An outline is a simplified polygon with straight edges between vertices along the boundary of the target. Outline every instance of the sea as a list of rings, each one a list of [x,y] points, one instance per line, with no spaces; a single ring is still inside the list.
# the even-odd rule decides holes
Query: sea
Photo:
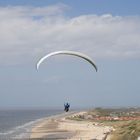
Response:
[[[58,114],[62,114],[63,112],[62,110],[48,109],[6,109],[2,110],[1,108],[0,113],[0,140],[20,140],[29,139],[29,135],[30,137],[32,127],[37,123],[47,117],[53,116]]]

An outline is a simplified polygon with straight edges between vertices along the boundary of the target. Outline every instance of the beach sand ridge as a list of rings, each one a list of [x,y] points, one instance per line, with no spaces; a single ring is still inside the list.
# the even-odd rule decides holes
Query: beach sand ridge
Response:
[[[49,140],[50,139],[54,139],[61,140],[65,139],[70,140],[94,140],[92,139],[101,140],[105,140],[106,136],[111,130],[112,128],[108,126],[104,126],[96,125],[92,122],[86,121],[79,121],[66,119],[67,116],[77,115],[78,114],[74,114],[70,113],[72,114],[67,114],[57,117],[52,117],[48,119],[47,118],[42,121],[34,126],[32,129],[32,132],[30,138],[44,138]],[[81,112],[79,114],[83,113],[85,112]]]

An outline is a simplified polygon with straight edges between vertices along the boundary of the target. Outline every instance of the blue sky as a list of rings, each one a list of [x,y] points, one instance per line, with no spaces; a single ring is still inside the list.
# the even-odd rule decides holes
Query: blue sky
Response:
[[[101,106],[140,106],[139,100],[140,96],[140,89],[139,87],[140,79],[139,75],[140,67],[140,11],[139,7],[140,3],[138,0],[130,1],[132,0],[119,0],[115,1],[111,0],[94,0],[92,1],[88,0],[84,1],[78,0],[65,1],[51,0],[0,0],[0,78],[0,108],[19,107],[55,107],[59,108],[63,107],[63,102],[68,101],[71,103],[73,108],[78,107],[87,108]],[[90,64],[78,58],[65,56],[54,56],[42,64],[39,71],[36,71],[35,66],[38,60],[43,56],[50,52],[58,50],[68,50],[79,51],[88,55],[96,62],[99,71],[96,73]]]
[[[51,5],[59,3],[63,3],[69,6],[71,10],[68,12],[66,13],[73,16],[75,16],[83,14],[100,14],[109,13],[113,15],[122,15],[120,16],[129,15],[127,16],[134,15],[138,15],[140,14],[140,10],[139,7],[140,3],[139,0],[133,0],[133,3],[132,0],[112,0],[85,0],[87,1],[75,0],[77,1],[72,0],[68,1],[69,0],[27,0],[29,1],[25,0],[1,0],[0,3],[1,6],[6,6],[11,5],[15,6],[19,5],[28,6],[41,6],[39,7]]]

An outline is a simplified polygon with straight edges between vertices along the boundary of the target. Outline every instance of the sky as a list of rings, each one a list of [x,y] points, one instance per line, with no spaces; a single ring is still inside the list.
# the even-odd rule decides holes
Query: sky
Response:
[[[80,0],[72,0],[70,1],[64,0],[0,0],[0,108],[26,108],[30,107],[39,108],[51,108],[63,108],[63,104],[66,102],[70,102],[72,108],[80,107],[81,108],[104,107],[135,107],[140,106],[140,85],[139,87],[140,79],[139,75],[140,69],[140,7],[139,9],[140,1],[138,0],[91,0],[82,1]],[[85,60],[75,57],[62,55],[60,56],[54,56],[42,63],[38,72],[36,69],[36,65],[39,59],[45,55],[54,51],[58,51],[60,50],[68,50],[81,52],[91,57],[98,67],[98,72],[87,62]]]

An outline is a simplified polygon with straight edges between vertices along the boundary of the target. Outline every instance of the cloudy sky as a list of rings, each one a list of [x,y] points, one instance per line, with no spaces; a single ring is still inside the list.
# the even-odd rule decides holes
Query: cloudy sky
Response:
[[[140,68],[140,0],[119,0],[115,1],[111,0],[88,0],[84,1],[78,0],[72,0],[70,1],[62,0],[2,0],[0,2],[0,108],[6,107],[56,107],[61,108],[66,101],[70,102],[73,108],[76,107],[84,107],[111,106],[140,106],[140,74],[139,76]],[[51,52],[60,50],[66,50],[79,51],[88,55],[93,59],[98,67],[98,70],[97,74],[89,63],[76,57],[64,56],[54,56],[43,63],[38,71],[35,69],[37,61],[43,56]]]

